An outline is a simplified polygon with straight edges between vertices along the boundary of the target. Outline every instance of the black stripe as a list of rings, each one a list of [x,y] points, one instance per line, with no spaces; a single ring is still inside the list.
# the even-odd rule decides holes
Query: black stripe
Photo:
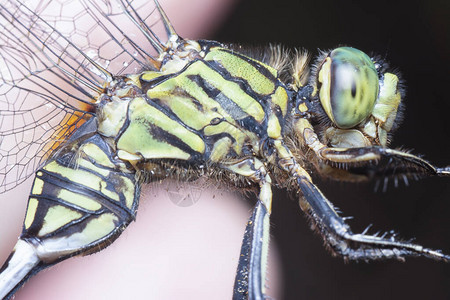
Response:
[[[289,111],[288,109],[285,117],[283,117],[282,111],[279,105],[277,104],[275,104],[272,110],[272,112],[277,118],[281,128],[281,133],[283,137],[284,134],[286,121],[290,116]]]
[[[49,209],[55,206],[54,202],[58,203],[58,205],[65,206],[60,200],[53,197],[37,196],[32,196],[39,200],[38,208],[34,219],[31,225],[28,229],[23,229],[22,237],[30,237],[37,236],[44,225],[43,222],[44,221]],[[43,239],[54,237],[62,234],[62,237],[68,236],[72,233],[80,232],[74,228],[76,226],[83,225],[87,218],[96,218],[105,212],[103,209],[102,211],[97,213],[93,213],[82,211],[80,218],[71,221],[55,229],[49,233],[40,237]],[[76,211],[80,211],[81,209],[75,208]],[[67,206],[71,208],[73,207]],[[85,223],[83,227],[85,227]]]
[[[248,80],[244,78],[231,75],[227,69],[222,66],[219,62],[215,61],[205,61],[203,62],[212,69],[220,74],[227,80],[235,83],[239,85],[239,86],[244,92],[257,101],[263,106],[267,103],[268,96],[272,94],[266,95],[262,95],[253,90],[248,82]],[[276,89],[277,83],[275,80],[274,84]]]
[[[177,96],[181,98],[185,99],[186,102],[191,101],[195,107],[200,113],[204,113],[206,111],[205,110],[201,102],[186,91],[181,87],[176,87],[171,91],[170,95],[173,96]],[[172,112],[170,107],[166,104],[167,102],[157,98],[151,98],[152,102],[156,103],[160,106],[165,108],[167,112]]]
[[[168,140],[160,137],[168,136],[175,143],[169,143],[175,146],[190,154],[192,160],[198,159],[202,159],[202,154],[194,150],[181,140],[177,137],[150,123],[145,119],[141,122],[146,124],[150,132],[160,132],[159,136],[151,134],[156,140],[164,142],[168,142]],[[164,102],[157,98],[152,98],[150,100],[147,96],[143,96],[147,104],[160,111],[166,116],[172,120],[176,122],[181,126],[190,131],[198,136],[202,139],[205,139],[198,131],[184,123]],[[121,138],[124,132],[126,132],[131,122],[128,115],[120,132],[115,138],[116,145]]]
[[[38,170],[44,174],[41,177],[42,180],[62,189],[65,189],[74,193],[86,196],[99,203],[121,218],[127,219],[130,217],[134,219],[135,217],[135,212],[127,207],[124,202],[125,199],[119,199],[122,201],[115,201],[99,191],[69,180],[58,173],[55,173],[42,169]],[[107,176],[110,178],[105,178],[94,172],[92,170],[79,167],[80,170],[92,173],[99,177],[107,183],[107,188],[120,196],[120,194],[115,192],[115,189],[109,189],[114,186],[114,185],[111,181],[111,176]],[[66,166],[63,162],[57,159],[57,163]],[[44,187],[43,194],[45,193],[45,185]],[[49,194],[53,194],[51,190]]]
[[[183,151],[191,155],[190,160],[201,160],[203,155],[203,154],[198,152],[194,150],[186,143],[181,139],[167,131],[143,119],[142,124],[145,124],[154,139],[171,145],[178,148]],[[193,132],[198,136],[203,139],[199,132]],[[180,121],[177,122],[183,125],[185,124]]]
[[[147,80],[143,79],[143,75],[139,76],[140,86],[141,84],[141,89],[146,92],[147,90],[151,89],[165,81],[173,77],[179,74],[177,73],[173,73],[171,74],[163,75],[155,77],[150,80]]]
[[[222,91],[216,88],[206,81],[201,75],[187,75],[186,77],[195,83],[211,98],[218,102],[223,109],[229,113],[234,120],[238,120],[244,118],[249,115],[241,109],[237,104],[222,93]]]
[[[221,92],[221,91],[210,84],[200,75],[187,75],[187,79],[188,78],[195,83],[211,98],[218,102],[225,111],[243,128],[260,136],[264,136],[266,134],[265,131],[267,121],[266,118],[263,120],[263,124],[261,124],[254,119],[254,117],[248,114],[241,109],[236,103]]]
[[[234,55],[240,58],[248,63],[254,67],[264,76],[270,80],[270,81],[275,82],[277,81],[277,78],[264,66],[260,63],[250,58],[232,50],[229,50],[224,48],[219,51],[227,52],[231,55]]]

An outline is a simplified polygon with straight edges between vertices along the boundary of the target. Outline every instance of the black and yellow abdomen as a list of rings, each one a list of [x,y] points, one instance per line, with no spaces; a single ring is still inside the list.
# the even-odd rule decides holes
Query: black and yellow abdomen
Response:
[[[109,147],[105,142],[102,137],[97,134],[87,139],[64,147],[58,155],[37,171],[30,196],[22,234],[21,238],[36,247],[38,254],[42,252],[41,260],[50,263],[81,252],[93,252],[100,250],[106,242],[110,242],[135,218],[139,194],[139,188],[136,182],[134,172],[127,171],[124,164],[115,162]]]

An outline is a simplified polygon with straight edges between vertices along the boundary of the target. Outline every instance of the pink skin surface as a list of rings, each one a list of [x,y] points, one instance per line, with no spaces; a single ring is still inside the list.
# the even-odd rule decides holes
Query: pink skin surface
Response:
[[[251,206],[241,195],[216,188],[202,190],[196,204],[185,207],[176,204],[170,200],[168,190],[177,192],[181,189],[167,183],[160,185],[145,185],[142,191],[137,218],[112,245],[96,254],[81,258],[71,258],[37,274],[16,293],[15,299],[48,299],[230,299],[239,256],[240,246],[246,223],[251,211]],[[160,0],[162,5],[180,36],[192,38],[206,38],[223,20],[234,4],[235,0],[193,0],[189,1],[173,0]],[[25,212],[27,197],[32,183],[31,179],[11,191],[0,195],[0,262],[6,260],[20,233]],[[280,299],[281,272],[279,260],[275,246],[272,242],[268,268],[268,295]]]

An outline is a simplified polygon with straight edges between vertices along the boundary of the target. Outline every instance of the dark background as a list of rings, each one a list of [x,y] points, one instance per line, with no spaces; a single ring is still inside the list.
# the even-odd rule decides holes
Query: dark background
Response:
[[[233,42],[248,45],[265,45],[270,42],[283,44],[288,47],[303,47],[317,54],[317,49],[327,49],[342,45],[349,45],[370,53],[372,51],[385,57],[401,71],[407,84],[406,110],[405,119],[394,137],[393,147],[404,146],[417,154],[424,154],[427,159],[439,166],[450,164],[449,153],[449,128],[450,98],[448,94],[450,61],[449,57],[450,1],[328,1],[305,0],[299,1],[245,1],[240,2],[219,31],[212,37],[222,42]],[[284,299],[399,299],[407,297],[411,299],[450,299],[450,265],[422,258],[410,258],[404,263],[392,261],[344,264],[343,259],[331,257],[322,245],[322,240],[310,231],[307,222],[293,197],[289,197],[282,191],[275,191],[272,225],[273,241],[278,244],[284,268]],[[409,187],[402,184],[397,189],[391,184],[386,193],[374,192],[374,182],[366,184],[345,184],[315,179],[319,186],[332,202],[343,211],[343,215],[356,217],[350,223],[354,232],[360,232],[369,224],[374,223],[372,232],[395,229],[404,238],[416,237],[416,242],[430,248],[441,249],[450,255],[450,182],[448,178],[431,178],[410,182]]]

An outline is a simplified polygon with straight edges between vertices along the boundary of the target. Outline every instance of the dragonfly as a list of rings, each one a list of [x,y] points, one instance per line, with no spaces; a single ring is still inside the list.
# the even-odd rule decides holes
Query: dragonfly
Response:
[[[443,168],[437,169],[432,169],[435,168],[431,166],[421,159],[412,155],[402,152],[396,152],[395,150],[391,150],[393,151],[387,153],[386,156],[390,156],[395,158],[399,160],[403,163],[402,164],[396,165],[397,164],[394,165],[397,172],[401,173],[402,172],[401,168],[403,167],[407,169],[406,171],[403,171],[409,173],[413,173],[412,171],[407,168],[411,167],[412,168],[409,164],[420,169],[419,167],[422,166],[422,168],[430,168],[435,171],[438,175],[443,175],[444,177],[447,173],[447,169]],[[237,286],[235,289],[235,294],[237,290],[238,291],[236,296],[234,297],[240,297],[239,294],[241,290],[246,296],[249,291],[250,293],[250,298],[256,298],[260,297],[261,294],[262,296],[262,291],[263,289],[261,284],[257,284],[255,285],[260,287],[255,289],[255,286],[251,287],[247,287],[245,284],[250,282],[252,282],[247,279],[238,278],[237,283],[238,281]],[[298,175],[299,181],[300,181],[304,180],[302,178],[304,177],[306,181],[302,183],[302,182],[298,184],[307,190],[303,190],[303,194],[308,194],[308,190],[312,195],[321,195],[320,191],[317,190],[314,186],[309,184],[309,180],[307,175],[302,173],[303,175],[302,176]],[[89,62],[95,66],[94,71],[102,71],[103,67],[102,64],[108,63],[105,61],[99,62],[94,60],[91,58],[85,57]],[[438,258],[447,259],[443,255],[438,252],[435,252],[431,250],[428,251],[428,250],[421,254],[423,254],[432,256],[436,258]],[[92,112],[88,109],[84,108],[81,110],[77,112],[83,116],[78,115],[74,114],[80,118],[75,118],[74,122],[75,121],[83,120],[85,114]],[[338,56],[342,54],[341,52],[344,52],[349,51],[352,53],[361,53],[356,50],[348,48],[338,48],[337,52],[333,53]],[[351,171],[358,175],[360,173],[364,176],[368,171],[364,169],[361,170],[360,168],[356,167],[352,167]],[[240,267],[239,268],[241,275],[245,272],[246,269],[245,260],[244,261],[240,263]],[[392,165],[387,164],[389,165],[385,166],[384,165],[383,171],[388,172],[386,173],[392,172],[394,171]],[[80,129],[80,130],[75,130],[74,129],[74,133],[69,132],[67,135],[73,134],[71,135],[73,136],[69,137],[69,142],[71,138],[73,140],[72,141],[77,137],[76,133],[81,130],[82,131],[86,132]],[[242,257],[259,257],[264,255],[251,254],[247,255],[246,253],[243,253]],[[262,275],[257,272],[250,272],[251,276],[257,278],[262,279],[258,277],[263,277]],[[301,111],[297,113],[299,116],[303,113],[309,112],[308,107],[303,107],[303,112]],[[57,153],[63,149],[64,149],[64,146],[59,146],[61,145],[57,144],[55,150],[56,148],[57,150],[56,154]],[[261,250],[258,245],[255,245],[250,252]],[[64,127],[61,129],[66,129],[70,130],[76,128],[77,126],[78,125],[74,125],[74,127]],[[398,255],[400,256],[403,254],[408,254],[408,250],[406,248],[405,252],[399,252]],[[314,92],[308,91],[307,93],[305,89],[305,97],[310,97],[308,93],[312,94]],[[302,125],[305,132],[305,129],[308,133],[309,132],[308,128],[311,128],[306,125],[304,126]],[[297,88],[300,91],[300,87],[304,87],[302,83],[298,83]],[[248,236],[244,241],[244,252],[246,243],[245,241],[249,242],[249,240]],[[168,36],[171,37],[176,37],[178,36],[173,33],[173,32]],[[83,81],[79,78],[75,78],[77,83],[81,82]],[[58,136],[59,139],[55,139],[53,135],[52,140],[52,141],[57,140],[62,139]],[[249,224],[251,230],[251,224],[255,223],[253,219]],[[387,251],[387,256],[392,255],[392,252]],[[264,205],[268,207],[267,203],[262,206],[259,207],[264,210]],[[15,180],[12,184],[18,183],[19,180]],[[358,255],[362,254],[356,251],[354,254]],[[155,59],[151,57],[153,56],[149,56],[149,60],[152,61],[151,59]],[[332,135],[328,137],[332,139],[335,137]],[[314,146],[313,145],[310,149],[314,151]],[[305,202],[304,201],[303,205],[310,205]],[[303,208],[307,211],[309,211],[309,209],[304,207]],[[57,156],[61,154],[57,154],[53,156],[55,157],[59,157]],[[364,55],[363,57],[364,57],[363,61],[367,60]],[[167,27],[171,28],[167,24],[170,24],[166,22]],[[314,141],[311,140],[311,144],[314,144]],[[261,196],[265,196],[261,198],[267,197],[267,195],[263,195]],[[259,225],[255,228],[260,229]],[[129,65],[124,66],[126,69]],[[91,81],[87,81],[89,82],[84,82],[86,83],[93,82]],[[321,167],[328,168],[327,166],[323,166]],[[301,82],[300,78],[297,82]],[[262,189],[264,189],[265,185],[264,186],[263,184]],[[330,58],[331,62],[334,59]],[[157,61],[152,63],[157,64]],[[99,75],[94,73],[94,75],[98,76]],[[237,170],[232,171],[237,173]],[[341,125],[345,127],[348,125]],[[314,218],[314,214],[312,214],[313,219]],[[260,274],[258,276],[254,275],[256,274]],[[393,242],[391,238],[391,242],[394,243],[394,240]],[[330,57],[334,57],[332,54]],[[68,120],[72,122],[72,119]],[[378,137],[382,139],[384,138],[382,137]],[[4,186],[8,188],[6,184]],[[305,199],[308,199],[307,195]],[[417,250],[419,248],[413,248]],[[125,74],[126,72],[121,71]],[[345,162],[340,162],[343,163],[347,163]],[[265,65],[261,65],[259,66],[263,66]],[[92,69],[90,71],[94,72],[92,70]],[[53,151],[54,149],[50,149]],[[44,154],[44,158],[46,158],[45,156]],[[129,161],[133,161],[132,159]],[[396,247],[392,248],[396,249]],[[240,284],[243,282],[244,284]],[[163,15],[162,12],[161,15]],[[330,167],[333,168],[333,166]],[[110,14],[113,15],[115,14]],[[170,42],[170,37],[169,40]],[[75,73],[78,74],[80,73]],[[271,121],[274,122],[276,121]],[[337,130],[339,129],[334,129]],[[403,159],[404,161],[401,160]],[[245,163],[244,166],[245,168]]]

